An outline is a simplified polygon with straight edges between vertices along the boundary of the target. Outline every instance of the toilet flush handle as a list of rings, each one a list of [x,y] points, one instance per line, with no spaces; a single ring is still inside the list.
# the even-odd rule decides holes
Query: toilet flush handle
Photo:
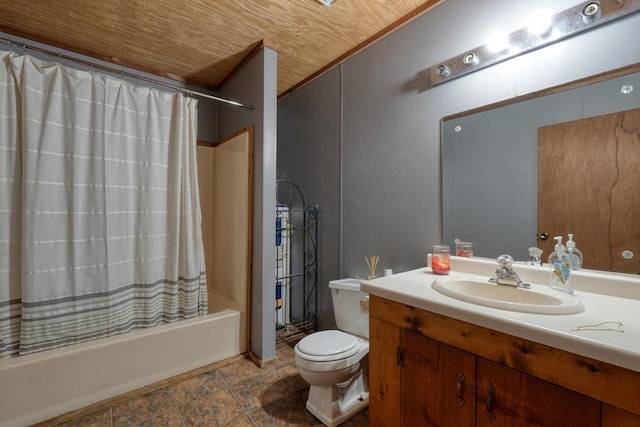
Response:
[[[363,313],[368,313],[369,311],[369,296],[365,296],[367,297],[363,297],[360,301],[360,312]]]

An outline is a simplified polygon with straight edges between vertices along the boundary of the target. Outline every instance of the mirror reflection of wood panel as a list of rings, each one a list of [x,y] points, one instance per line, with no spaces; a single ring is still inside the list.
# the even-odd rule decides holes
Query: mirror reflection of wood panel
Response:
[[[554,242],[553,236],[562,235],[565,243],[568,233],[573,233],[578,247],[584,254],[584,268],[640,274],[640,108],[627,111],[538,128],[538,234],[546,233],[550,236],[546,241],[538,240],[538,245],[545,251],[544,259],[553,251]],[[623,251],[631,251],[636,255],[631,259],[625,259],[622,255]]]

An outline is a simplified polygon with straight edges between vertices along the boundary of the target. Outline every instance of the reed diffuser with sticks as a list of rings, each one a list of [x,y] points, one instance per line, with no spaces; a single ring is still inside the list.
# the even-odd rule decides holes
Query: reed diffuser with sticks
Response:
[[[376,270],[379,260],[379,256],[375,255],[372,255],[370,259],[366,256],[365,255],[365,260],[369,269],[370,273],[369,274],[368,279],[371,280],[376,278]]]

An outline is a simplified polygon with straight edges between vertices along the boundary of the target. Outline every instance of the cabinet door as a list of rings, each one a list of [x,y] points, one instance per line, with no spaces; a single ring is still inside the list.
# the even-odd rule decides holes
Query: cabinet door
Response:
[[[595,427],[600,425],[600,405],[598,401],[580,394],[522,373],[482,358],[477,357],[477,426],[498,427],[502,426],[587,427]]]
[[[604,403],[602,406],[602,427],[640,427],[640,415],[633,414],[631,413]]]
[[[400,357],[401,329],[391,324],[370,316],[369,384],[369,417],[372,425],[384,427],[397,427],[400,422],[400,405],[401,401],[400,392]]]
[[[404,330],[402,337],[404,360],[402,374],[402,426],[431,426],[454,427],[473,426],[475,419],[475,356],[412,332]]]

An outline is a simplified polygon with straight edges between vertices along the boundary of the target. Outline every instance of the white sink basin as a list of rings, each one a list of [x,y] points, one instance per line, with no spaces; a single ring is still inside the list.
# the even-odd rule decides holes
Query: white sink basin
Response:
[[[432,288],[444,295],[463,301],[479,305],[513,311],[541,314],[573,314],[583,312],[584,308],[582,304],[575,296],[563,293],[541,285],[533,285],[532,289],[526,289],[505,285],[499,285],[478,279],[462,278],[440,278],[433,281]]]

